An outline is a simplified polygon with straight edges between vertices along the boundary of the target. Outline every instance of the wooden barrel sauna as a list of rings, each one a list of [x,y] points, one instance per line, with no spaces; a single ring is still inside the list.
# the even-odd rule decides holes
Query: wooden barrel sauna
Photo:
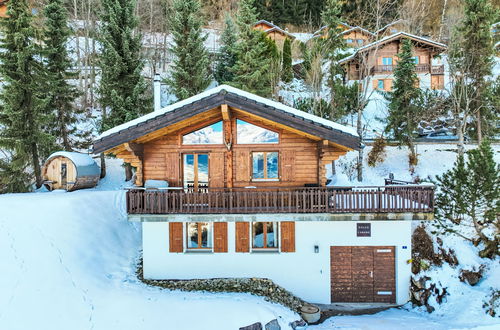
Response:
[[[84,153],[59,151],[49,156],[43,167],[42,172],[45,187],[51,191],[55,189],[62,189],[70,191],[87,188],[91,188],[96,186],[100,177],[100,168],[92,158],[91,156]]]

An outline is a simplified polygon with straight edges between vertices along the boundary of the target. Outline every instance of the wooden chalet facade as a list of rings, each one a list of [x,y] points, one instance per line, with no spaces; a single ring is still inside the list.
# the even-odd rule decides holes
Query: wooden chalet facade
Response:
[[[277,45],[281,47],[286,39],[290,39],[291,41],[295,40],[295,36],[294,36],[287,31],[283,29],[271,22],[265,20],[261,20],[255,23],[253,29],[263,31],[269,38],[276,42]]]
[[[351,26],[345,23],[341,23],[337,28],[343,32],[338,33],[342,36],[346,43],[347,47],[358,48],[368,44],[375,40],[375,34],[361,27],[357,26]],[[328,27],[324,26],[314,34],[317,37],[326,38],[328,34]]]
[[[0,0],[0,18],[4,18],[8,17],[7,12],[8,7],[7,7],[9,0]]]
[[[222,85],[104,132],[94,143],[94,151],[115,155],[136,168],[136,187],[127,190],[126,199],[129,220],[142,222],[144,277],[152,279],[178,279],[236,277],[262,277],[269,278],[306,300],[319,303],[372,301],[403,304],[407,301],[411,270],[408,261],[411,257],[411,220],[432,219],[433,186],[327,187],[326,165],[361,146],[358,136],[352,129],[229,86]]]
[[[444,66],[439,57],[447,49],[446,45],[424,38],[402,32],[399,32],[359,48],[354,54],[340,61],[344,67],[346,72],[346,79],[349,81],[361,81],[367,76],[371,76],[371,84],[370,88],[377,90],[388,91],[392,91],[393,73],[398,61],[397,55],[400,51],[401,43],[403,39],[408,39],[412,41],[417,75],[419,79],[417,83],[420,87],[424,87],[437,90],[444,89],[445,83],[445,73]]]

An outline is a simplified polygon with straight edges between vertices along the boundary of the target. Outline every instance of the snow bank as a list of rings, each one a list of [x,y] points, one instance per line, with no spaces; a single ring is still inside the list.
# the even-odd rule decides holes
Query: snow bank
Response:
[[[277,317],[283,329],[298,316],[282,306],[265,302],[262,298],[244,294],[229,294],[191,293],[163,290],[146,286],[135,278],[135,263],[140,254],[141,242],[140,225],[128,222],[126,218],[124,190],[99,190],[119,188],[124,185],[122,168],[117,160],[112,160],[107,166],[109,178],[102,181],[98,188],[61,194],[53,193],[9,194],[0,196],[0,261],[0,328],[12,330],[39,329],[100,329],[104,330],[115,329],[198,329],[231,330],[260,321],[264,324]]]

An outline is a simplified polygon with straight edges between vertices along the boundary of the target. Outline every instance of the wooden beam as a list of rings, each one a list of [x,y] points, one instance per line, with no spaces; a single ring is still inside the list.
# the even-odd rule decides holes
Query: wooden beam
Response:
[[[227,104],[221,104],[221,110],[223,121],[229,121],[231,120],[231,116],[230,111]]]

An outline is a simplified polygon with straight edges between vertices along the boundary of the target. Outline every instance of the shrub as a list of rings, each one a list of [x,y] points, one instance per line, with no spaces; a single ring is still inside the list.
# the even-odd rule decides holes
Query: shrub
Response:
[[[386,150],[387,143],[384,137],[382,136],[375,139],[373,146],[368,156],[367,162],[370,167],[374,167],[378,164],[384,161],[386,156]]]

